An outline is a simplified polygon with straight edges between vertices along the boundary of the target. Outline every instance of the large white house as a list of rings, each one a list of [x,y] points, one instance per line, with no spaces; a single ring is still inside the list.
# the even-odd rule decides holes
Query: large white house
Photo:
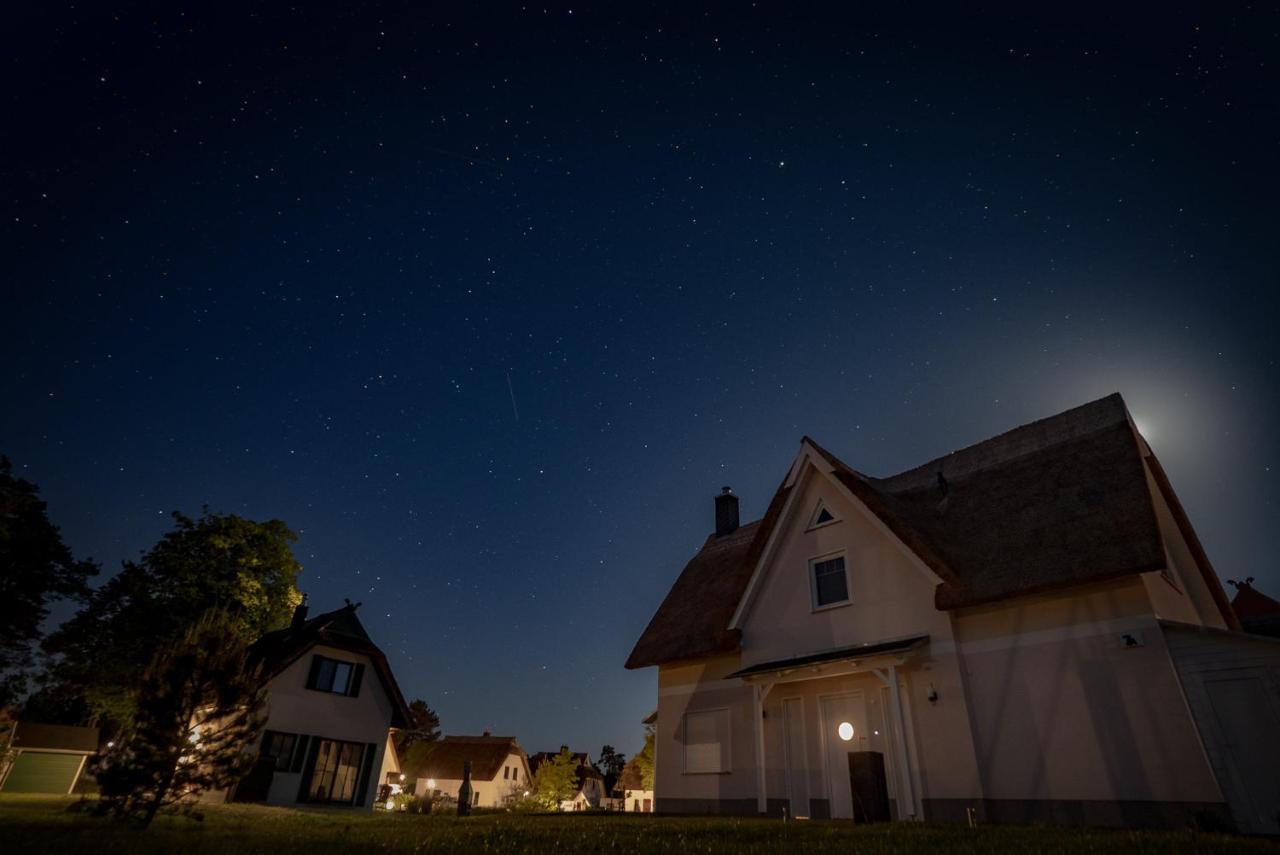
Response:
[[[275,805],[313,804],[372,808],[380,784],[396,761],[391,732],[408,725],[408,709],[382,651],[374,644],[356,616],[357,605],[348,605],[307,620],[307,605],[299,606],[289,627],[266,635],[250,648],[250,662],[259,664],[267,681],[267,719],[258,744],[259,763],[230,796],[239,801],[262,801]]]
[[[1280,641],[1242,633],[1225,593],[1164,471],[1117,394],[957,451],[889,478],[863,476],[806,437],[761,520],[739,526],[737,498],[727,491],[716,499],[716,529],[682,571],[633,650],[627,667],[658,667],[655,806],[659,812],[782,813],[798,816],[1149,825],[1232,823],[1242,831],[1280,833]]]

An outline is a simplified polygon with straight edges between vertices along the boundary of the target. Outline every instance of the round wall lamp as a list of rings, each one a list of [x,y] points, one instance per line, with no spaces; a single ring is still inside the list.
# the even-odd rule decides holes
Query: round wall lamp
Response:
[[[851,723],[846,721],[841,723],[837,728],[837,732],[840,738],[845,742],[852,740],[854,733],[854,729]]]

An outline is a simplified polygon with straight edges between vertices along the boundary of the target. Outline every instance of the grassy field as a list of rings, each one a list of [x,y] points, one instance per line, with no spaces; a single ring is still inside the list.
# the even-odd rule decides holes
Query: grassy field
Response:
[[[627,853],[753,853],[797,851],[819,853],[977,853],[1006,852],[1057,853],[1280,852],[1280,844],[1261,840],[1186,832],[1131,832],[1107,830],[1006,827],[965,828],[936,825],[855,826],[838,822],[782,822],[778,820],[643,817],[638,815],[482,816],[466,818],[300,810],[238,805],[208,809],[202,822],[179,816],[162,816],[145,832],[65,809],[74,800],[0,795],[0,852],[9,855],[20,853],[180,853],[184,855],[263,852],[274,855],[377,852],[398,853]]]

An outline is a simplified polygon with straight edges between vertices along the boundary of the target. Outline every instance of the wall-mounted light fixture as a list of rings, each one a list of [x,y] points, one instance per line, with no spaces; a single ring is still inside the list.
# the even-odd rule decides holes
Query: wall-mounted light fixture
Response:
[[[837,731],[840,738],[844,741],[851,741],[854,735],[854,730],[853,725],[849,722],[846,721],[839,724]]]

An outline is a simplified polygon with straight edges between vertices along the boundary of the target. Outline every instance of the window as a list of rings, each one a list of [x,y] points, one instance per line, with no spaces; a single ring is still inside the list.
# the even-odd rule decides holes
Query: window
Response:
[[[518,780],[519,767],[512,767],[512,781]]]
[[[808,527],[809,529],[816,528],[831,523],[837,522],[838,518],[826,507],[824,501],[819,500],[816,507],[810,517]]]
[[[813,603],[815,609],[847,602],[849,598],[848,593],[848,582],[844,556],[836,556],[829,558],[811,561]]]
[[[689,773],[719,773],[728,772],[730,768],[730,722],[728,709],[685,713],[684,721],[684,772]]]
[[[510,767],[504,765],[503,775],[503,779],[505,780],[509,779]]]
[[[275,768],[280,771],[285,771],[289,770],[298,738],[296,734],[292,734],[266,730],[263,734],[260,755],[264,757],[271,757],[275,759]]]
[[[313,659],[307,685],[309,689],[354,697],[358,695],[364,668],[363,665],[332,659],[324,656],[316,655]]]
[[[478,790],[474,792],[473,805],[479,805],[480,798],[480,794]]]
[[[313,801],[321,802],[354,803],[361,759],[364,747],[360,744],[329,740],[320,740],[316,753],[315,765],[308,791],[309,798]]]

